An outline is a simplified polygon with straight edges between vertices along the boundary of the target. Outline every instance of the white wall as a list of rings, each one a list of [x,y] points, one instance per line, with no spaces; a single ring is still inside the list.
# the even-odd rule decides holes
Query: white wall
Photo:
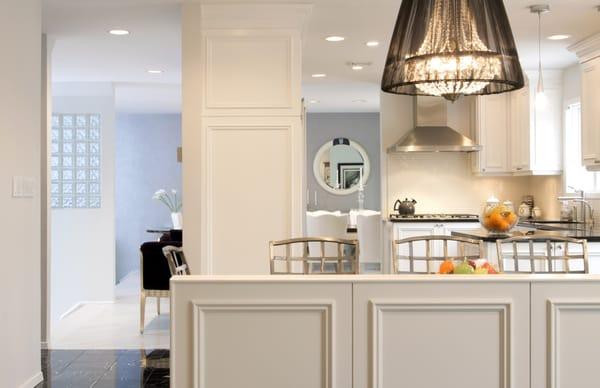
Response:
[[[101,134],[102,140],[101,158],[102,168],[102,204],[100,209],[53,209],[51,217],[51,304],[50,308],[52,321],[56,321],[63,314],[79,302],[92,301],[112,301],[114,297],[115,273],[115,206],[114,202],[115,158],[115,114],[114,93],[112,85],[106,84],[93,86],[95,95],[82,95],[80,85],[53,84],[53,113],[100,113],[102,122]]]
[[[382,159],[383,178],[385,182],[382,189],[382,208],[384,212],[391,213],[395,199],[413,198],[417,200],[416,208],[418,213],[440,212],[449,213],[480,213],[487,198],[492,194],[503,200],[507,199],[519,204],[523,195],[530,193],[530,177],[478,177],[472,174],[469,153],[419,153],[387,154],[385,150],[413,128],[413,101],[412,97],[394,95],[382,92],[381,97]],[[449,106],[448,118],[450,127],[472,137],[472,125],[468,108],[469,100],[464,98]]]
[[[40,368],[40,217],[40,191],[41,88],[41,39],[41,5],[39,0],[3,0],[0,4],[0,45],[3,55],[0,64],[0,152],[2,159],[0,166],[0,203],[3,221],[0,225],[0,235],[2,239],[2,255],[0,259],[4,275],[0,285],[0,294],[4,296],[0,308],[0,347],[4,350],[0,355],[0,386],[5,387],[32,387],[42,380]],[[27,198],[12,198],[12,182],[13,176],[24,176],[34,178],[34,196]]]

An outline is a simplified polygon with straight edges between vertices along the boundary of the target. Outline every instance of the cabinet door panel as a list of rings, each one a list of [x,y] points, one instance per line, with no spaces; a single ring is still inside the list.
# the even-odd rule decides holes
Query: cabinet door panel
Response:
[[[457,283],[427,282],[372,284],[354,284],[353,316],[354,388],[389,388],[406,387],[437,388],[441,387],[488,388],[529,387],[529,283]]]
[[[598,330],[600,323],[600,285],[596,282],[547,282],[533,283],[531,291],[531,388],[596,388],[598,384],[597,360],[600,359],[600,337]]]
[[[427,223],[398,223],[394,224],[394,240],[399,240],[407,238],[425,236],[431,236],[443,232],[438,229],[439,224],[431,223],[425,222]],[[426,256],[426,243],[415,243],[413,246],[413,256]],[[403,244],[397,248],[396,254],[404,256],[409,256],[409,249],[408,244]],[[437,242],[430,245],[431,253],[432,255],[436,255],[440,253],[440,248]],[[423,263],[415,263],[415,271],[426,271],[426,265]],[[400,264],[400,270],[404,271],[408,271],[409,265],[407,261],[402,261]],[[392,265],[390,268],[394,268]]]
[[[600,117],[598,111],[600,108],[600,59],[588,62],[583,66],[581,106],[582,114],[582,156],[584,165],[589,165],[600,164],[600,135],[598,132],[600,128],[598,121]]]
[[[484,173],[505,173],[509,171],[508,162],[508,132],[510,127],[509,114],[510,103],[508,93],[478,97],[478,123],[479,139],[483,148],[480,154],[480,170]]]
[[[530,105],[530,94],[529,87],[527,86],[522,89],[515,92],[511,93],[511,120],[510,143],[510,165],[511,171],[517,173],[526,171],[530,169],[530,128],[531,124]]]

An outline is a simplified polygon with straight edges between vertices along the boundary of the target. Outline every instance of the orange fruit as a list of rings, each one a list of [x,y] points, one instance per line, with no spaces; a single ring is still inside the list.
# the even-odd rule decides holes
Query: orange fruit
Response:
[[[454,269],[454,264],[453,260],[451,260],[447,259],[442,262],[439,268],[439,273],[442,274],[449,274],[453,273]]]

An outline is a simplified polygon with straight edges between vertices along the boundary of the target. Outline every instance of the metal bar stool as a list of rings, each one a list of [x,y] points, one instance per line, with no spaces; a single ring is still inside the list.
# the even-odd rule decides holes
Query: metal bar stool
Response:
[[[408,273],[418,273],[429,274],[437,272],[439,265],[445,260],[479,259],[483,257],[485,250],[483,241],[460,237],[440,235],[435,235],[431,236],[421,236],[413,237],[392,241],[391,269],[395,274]],[[450,252],[450,248],[449,243],[456,243],[456,252]],[[408,264],[408,269],[407,267],[400,264]],[[421,268],[417,268],[420,263]],[[406,248],[408,251],[406,255]]]
[[[271,274],[358,274],[359,243],[355,240],[348,240],[323,237],[305,237],[276,241],[270,241],[269,246],[269,262]],[[314,251],[318,251],[318,255],[314,255]]]
[[[500,270],[503,272],[526,273],[589,273],[587,241],[557,236],[518,236],[496,241],[497,252]]]

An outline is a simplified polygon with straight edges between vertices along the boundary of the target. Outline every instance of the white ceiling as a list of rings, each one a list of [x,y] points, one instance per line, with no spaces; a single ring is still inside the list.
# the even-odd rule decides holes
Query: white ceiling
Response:
[[[126,112],[176,112],[180,110],[181,59],[180,6],[178,0],[43,0],[45,5],[44,18],[45,30],[54,41],[53,62],[53,81],[58,82],[115,82],[118,110]],[[319,100],[318,104],[307,104],[310,112],[354,111],[379,111],[379,84],[390,38],[401,0],[314,0],[314,9],[306,27],[303,60],[303,94],[307,100]],[[572,34],[571,38],[565,41],[543,41],[543,60],[545,68],[560,69],[576,63],[576,58],[566,50],[567,46],[600,30],[600,13],[595,10],[600,0],[559,0],[539,1],[505,0],[507,10],[523,67],[530,70],[537,66],[537,17],[529,12],[527,6],[539,3],[550,4],[552,12],[543,16],[543,35]],[[129,37],[113,37],[106,33],[111,28],[124,28],[133,32]],[[348,62],[371,62],[363,71],[352,71]],[[329,35],[342,35],[347,39],[339,43],[328,43],[323,38]],[[367,48],[364,43],[369,40],[378,40],[382,44],[376,48]],[[152,68],[164,70],[160,75],[147,74],[146,70]],[[316,79],[310,76],[314,73],[326,73],[328,77]],[[273,2],[298,2],[293,0],[273,0]],[[231,0],[231,2],[250,2],[254,0]]]

